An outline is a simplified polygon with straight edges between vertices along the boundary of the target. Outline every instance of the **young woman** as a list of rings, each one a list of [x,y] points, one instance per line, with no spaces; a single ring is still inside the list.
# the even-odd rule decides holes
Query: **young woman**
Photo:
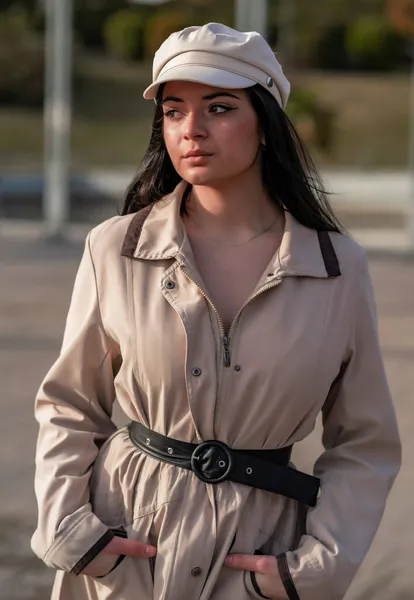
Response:
[[[249,598],[341,600],[372,541],[400,463],[399,435],[379,349],[374,304],[364,251],[342,231],[330,209],[313,166],[284,111],[290,86],[269,46],[258,33],[242,33],[214,23],[173,33],[154,56],[154,81],[143,96],[156,100],[152,137],[140,168],[127,194],[123,215],[101,224],[90,232],[74,288],[61,354],[41,386],[35,407],[40,429],[37,453],[36,487],[40,520],[32,541],[33,549],[48,565],[58,570],[52,597],[56,600],[245,600]],[[292,445],[310,434],[320,411],[323,416],[325,450],[315,465],[314,477],[298,471],[289,462]],[[116,431],[110,415],[115,398],[132,423]]]

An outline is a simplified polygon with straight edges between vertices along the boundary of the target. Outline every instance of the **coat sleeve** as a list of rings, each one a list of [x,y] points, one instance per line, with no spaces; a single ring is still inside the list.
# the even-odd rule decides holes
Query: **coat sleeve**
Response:
[[[91,511],[89,484],[92,467],[100,446],[116,429],[111,419],[114,396],[114,379],[120,358],[117,346],[108,336],[102,324],[89,233],[76,279],[70,306],[60,355],[43,382],[36,398],[35,415],[39,425],[36,459],[35,490],[38,504],[38,526],[32,538],[32,549],[48,566],[77,574],[90,563],[112,538],[113,534]]]
[[[370,546],[383,514],[388,493],[399,470],[401,458],[400,438],[380,352],[372,287],[364,254],[361,265],[356,271],[354,294],[354,317],[348,354],[324,404],[322,414],[324,451],[316,463],[314,474],[321,478],[321,492],[316,506],[308,511],[306,533],[302,538],[298,549],[278,557],[279,571],[290,600],[342,600]]]

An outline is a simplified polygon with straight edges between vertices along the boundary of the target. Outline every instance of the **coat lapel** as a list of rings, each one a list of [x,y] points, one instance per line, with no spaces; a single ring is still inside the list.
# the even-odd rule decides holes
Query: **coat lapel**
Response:
[[[132,220],[125,237],[121,253],[124,257],[152,260],[161,260],[169,258],[175,258],[179,255],[186,259],[188,241],[181,218],[181,205],[183,194],[188,186],[187,182],[181,181],[173,192],[158,202],[148,206],[138,212]],[[286,222],[281,244],[269,266],[273,271],[275,276],[301,276],[321,278],[335,277],[341,274],[337,257],[332,240],[332,234],[325,231],[316,231],[304,226],[295,219],[290,213],[286,211]]]

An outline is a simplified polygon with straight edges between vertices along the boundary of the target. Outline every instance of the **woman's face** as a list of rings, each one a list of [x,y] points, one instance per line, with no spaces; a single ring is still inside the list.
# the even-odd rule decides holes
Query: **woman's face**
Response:
[[[220,185],[256,167],[256,161],[260,144],[260,135],[258,121],[254,110],[245,91],[219,88],[197,83],[176,81],[167,83],[164,88],[162,101],[163,107],[163,130],[166,147],[177,173],[185,180],[194,185]]]

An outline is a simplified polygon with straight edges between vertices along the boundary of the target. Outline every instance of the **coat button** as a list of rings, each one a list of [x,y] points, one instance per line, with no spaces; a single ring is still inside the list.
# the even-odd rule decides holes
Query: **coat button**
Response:
[[[193,368],[192,370],[192,374],[193,376],[198,377],[202,374],[202,370],[201,369],[197,367],[198,368]]]
[[[174,289],[175,287],[175,283],[173,281],[169,280],[168,279],[165,283],[165,287],[168,289]]]
[[[238,372],[241,371],[241,366],[239,365],[235,365],[234,369]]]
[[[201,575],[202,573],[202,569],[200,567],[196,567],[191,570],[191,574],[193,577],[197,577]]]

